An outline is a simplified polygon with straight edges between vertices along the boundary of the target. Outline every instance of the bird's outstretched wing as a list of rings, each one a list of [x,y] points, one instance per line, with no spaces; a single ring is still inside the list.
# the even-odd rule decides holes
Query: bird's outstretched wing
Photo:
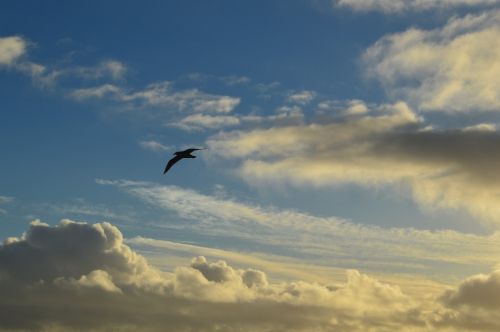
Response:
[[[174,157],[168,161],[168,162],[163,173],[164,174],[177,162],[183,158],[184,157],[178,156],[176,156]]]
[[[189,148],[191,149],[187,149],[182,152],[189,153],[189,154],[191,153],[198,150],[204,150],[204,148]]]

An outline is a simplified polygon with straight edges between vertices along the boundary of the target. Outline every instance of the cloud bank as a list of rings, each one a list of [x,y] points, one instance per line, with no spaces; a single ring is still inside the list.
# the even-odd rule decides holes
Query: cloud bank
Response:
[[[352,184],[369,188],[385,186],[397,187],[402,185],[410,188],[414,199],[425,209],[464,209],[479,220],[487,223],[500,224],[500,211],[496,199],[500,193],[499,189],[500,179],[497,170],[500,165],[500,156],[496,147],[500,144],[500,135],[491,126],[471,128],[442,130],[427,128],[423,120],[403,102],[373,107],[369,112],[362,106],[362,112],[354,112],[350,108],[342,115],[331,119],[325,118],[322,122],[244,131],[225,132],[212,137],[207,142],[214,161],[222,159],[237,161],[239,175],[253,185],[286,184],[297,186],[317,186],[322,187]]]
[[[484,310],[491,312],[498,310],[499,302],[483,294],[498,292],[498,271],[488,275],[473,276],[456,287],[445,291],[436,299],[413,298],[403,293],[397,285],[386,284],[355,270],[346,271],[346,282],[326,284],[302,281],[276,282],[269,280],[265,272],[251,268],[243,269],[234,268],[223,261],[209,262],[202,255],[194,258],[189,266],[180,266],[171,273],[162,272],[148,263],[146,259],[124,244],[121,232],[109,223],[89,224],[64,220],[54,227],[35,220],[22,238],[6,238],[0,248],[0,330],[73,330],[90,329],[99,330],[188,331],[417,331],[435,330],[458,331],[465,329],[486,331],[498,329],[498,321],[484,315]]]

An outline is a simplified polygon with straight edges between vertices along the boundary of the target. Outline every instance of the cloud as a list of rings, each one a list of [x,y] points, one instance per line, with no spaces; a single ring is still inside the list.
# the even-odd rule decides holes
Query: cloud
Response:
[[[50,212],[59,216],[69,216],[73,218],[78,217],[99,217],[108,220],[124,222],[130,222],[134,220],[135,212],[130,210],[126,210],[120,209],[116,211],[103,204],[97,204],[88,202],[84,199],[78,198],[66,203],[48,204],[46,203],[38,204],[34,206],[35,211],[39,211],[39,213]]]
[[[384,228],[357,224],[343,219],[332,217],[319,217],[291,210],[281,210],[271,206],[265,207],[226,198],[201,194],[196,191],[175,186],[161,186],[146,182],[97,180],[101,184],[114,186],[136,197],[150,205],[172,213],[165,216],[165,220],[160,220],[148,225],[148,229],[174,229],[199,235],[232,240],[231,250],[254,252],[259,247],[262,255],[272,252],[278,253],[291,259],[306,259],[310,263],[326,266],[354,267],[375,272],[390,271],[415,274],[432,273],[433,278],[449,281],[451,275],[467,275],[490,267],[500,261],[499,232],[484,236],[461,233],[449,230],[436,231],[418,230],[410,228]],[[172,220],[179,220],[178,224]]]
[[[291,103],[295,103],[303,105],[305,105],[309,103],[316,97],[316,93],[313,91],[307,90],[304,90],[300,91],[290,92],[287,98],[287,101]]]
[[[431,0],[331,0],[334,6],[343,7],[348,7],[356,11],[360,12],[379,11],[388,14],[421,11],[425,11],[439,9],[448,9],[464,7],[473,7],[490,6],[499,4],[499,0],[441,0],[437,1]]]
[[[144,149],[149,150],[155,152],[163,152],[167,151],[171,149],[171,147],[165,145],[157,141],[153,140],[149,140],[145,141],[141,141],[139,142],[139,146]]]
[[[495,270],[488,274],[478,274],[470,277],[461,282],[455,287],[449,289],[443,292],[440,298],[446,309],[434,320],[436,325],[447,327],[454,327],[458,329],[484,331],[496,331],[500,329],[499,321],[500,317],[498,310],[500,307],[499,294],[500,296],[500,270]]]
[[[369,112],[356,115],[348,114],[320,124],[315,123],[223,133],[216,135],[207,141],[211,154],[216,154],[215,160],[222,158],[241,162],[238,171],[241,177],[253,185],[280,184],[290,184],[296,186],[317,186],[322,187],[353,184],[368,188],[387,186],[406,186],[411,188],[414,199],[425,209],[464,209],[481,221],[498,225],[500,221],[500,210],[496,201],[500,180],[497,170],[500,160],[496,147],[500,142],[498,131],[484,130],[433,130],[425,127],[425,123],[405,104],[400,102],[392,105],[382,105]]]
[[[238,76],[233,75],[229,76],[225,76],[220,78],[224,83],[230,86],[238,85],[242,84],[246,84],[250,82],[252,80],[246,76]]]
[[[172,124],[186,130],[218,129],[225,127],[236,126],[240,124],[245,117],[242,118],[238,116],[223,116],[217,115],[217,116],[198,114],[192,115],[181,119],[178,123]]]
[[[495,132],[497,131],[497,127],[495,124],[489,123],[482,123],[480,124],[474,125],[463,128],[464,131],[477,131],[482,132]]]
[[[18,36],[11,36],[9,37],[0,37],[0,66],[4,66],[15,70],[23,74],[30,76],[34,84],[41,88],[52,87],[59,81],[64,78],[71,77],[75,77],[87,80],[96,80],[108,78],[115,80],[123,79],[127,71],[126,65],[117,60],[111,59],[102,61],[96,65],[92,66],[82,66],[68,65],[60,68],[44,65],[27,60],[28,49],[30,42],[23,38]]]
[[[206,331],[223,328],[229,331],[239,329],[257,331],[308,331],[312,329],[327,331],[335,328],[346,329],[354,325],[359,331],[373,324],[387,326],[402,324],[407,310],[413,307],[412,301],[396,286],[385,284],[357,271],[348,271],[345,284],[323,285],[301,281],[278,283],[269,282],[265,272],[253,269],[235,269],[223,261],[208,262],[202,255],[193,259],[190,266],[178,268],[170,274],[164,273],[149,265],[147,261],[124,244],[122,235],[117,228],[107,223],[92,225],[63,220],[59,225],[52,227],[40,222],[33,222],[24,237],[7,239],[0,248],[0,329],[24,329],[43,330],[53,328],[68,330],[122,328],[147,330]],[[398,324],[391,318],[398,318]]]
[[[269,278],[265,271],[249,268],[235,268],[223,260],[209,261],[203,255],[193,258],[190,264],[179,266],[168,272],[163,272],[149,264],[147,260],[123,243],[123,237],[119,229],[108,223],[89,224],[64,220],[52,227],[39,221],[33,222],[27,232],[20,238],[7,238],[0,247],[0,330],[104,330],[181,331],[201,332],[208,331],[349,331],[462,331],[467,330],[490,331],[498,330],[498,297],[499,283],[498,270],[486,275],[476,275],[437,295],[423,294],[410,296],[402,291],[398,285],[386,283],[356,270],[346,270],[344,281],[320,283],[312,281],[294,280],[277,282]]]
[[[14,199],[14,197],[6,196],[1,196],[0,194],[0,205],[2,204],[6,204],[11,203]],[[8,213],[7,210],[0,208],[0,214],[6,214]]]
[[[465,280],[455,289],[447,291],[443,296],[443,300],[452,306],[470,306],[491,309],[496,309],[500,308],[500,270],[497,270],[488,275],[484,274],[475,275]]]
[[[6,196],[1,196],[0,194],[0,204],[6,204],[12,202],[14,199],[14,197]]]
[[[110,78],[114,80],[120,80],[124,78],[128,70],[127,66],[123,63],[117,60],[109,59],[111,60],[105,60],[93,66],[69,66],[65,68],[54,70],[58,79],[67,76],[74,76],[82,78],[88,80],[98,80],[104,78]]]
[[[177,110],[198,113],[230,113],[240,104],[240,98],[208,94],[196,89],[190,89],[177,91],[173,89],[173,83],[166,81],[150,84],[141,90],[131,91],[113,84],[106,84],[99,86],[88,88],[76,89],[68,95],[75,100],[81,101],[89,99],[98,99],[107,98],[133,106],[138,107],[142,107],[151,106],[173,108]]]
[[[9,37],[0,37],[0,66],[10,66],[14,64],[18,59],[26,53],[28,44],[26,40],[21,37],[17,36],[11,36]]]
[[[108,73],[112,78],[116,80],[120,79],[124,77],[127,71],[127,67],[121,62],[116,60],[108,60],[102,62],[99,67],[101,71],[101,72]]]
[[[112,95],[116,94],[118,95],[122,94],[122,89],[115,85],[111,84],[105,84],[97,87],[87,88],[78,89],[70,93],[70,97],[80,101],[93,98],[102,98],[108,95]]]
[[[189,131],[194,131],[206,129],[217,129],[231,126],[235,126],[240,124],[240,119],[238,116],[220,115],[216,115],[194,114],[181,119],[168,125],[180,128]]]
[[[500,10],[493,10],[479,15],[470,15],[460,18],[452,18],[445,26],[431,30],[413,28],[401,33],[387,35],[368,48],[363,57],[365,63],[367,75],[380,81],[392,97],[396,99],[403,98],[423,111],[463,112],[500,111],[500,68],[497,63],[500,56]]]

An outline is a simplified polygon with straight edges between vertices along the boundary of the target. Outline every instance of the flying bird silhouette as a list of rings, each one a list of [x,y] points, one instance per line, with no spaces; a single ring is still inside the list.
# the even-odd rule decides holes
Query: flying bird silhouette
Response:
[[[178,151],[173,154],[176,156],[169,160],[167,164],[163,173],[164,174],[166,174],[171,167],[180,160],[186,158],[195,158],[197,157],[191,154],[191,153],[198,150],[205,150],[205,148],[191,148],[182,151]]]

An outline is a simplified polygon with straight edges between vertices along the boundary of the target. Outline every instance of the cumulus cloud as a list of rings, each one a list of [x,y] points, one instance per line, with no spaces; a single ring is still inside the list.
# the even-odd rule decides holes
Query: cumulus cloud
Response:
[[[403,32],[385,36],[368,49],[364,55],[364,59],[368,75],[377,79],[383,84],[392,97],[408,100],[419,108],[426,111],[463,112],[492,111],[500,111],[500,68],[497,63],[500,56],[500,10],[494,10],[478,15],[470,15],[460,18],[452,18],[445,26],[431,30],[413,28]]]
[[[405,185],[412,189],[414,199],[425,208],[464,209],[482,221],[499,224],[500,220],[500,210],[495,198],[500,194],[498,185],[500,181],[497,170],[500,160],[496,147],[500,142],[499,132],[488,130],[476,130],[434,130],[424,127],[425,123],[404,102],[391,105],[383,105],[367,113],[351,114],[320,124],[315,123],[274,128],[222,133],[207,140],[211,153],[227,159],[240,160],[239,174],[251,184],[282,183],[295,185],[330,186],[346,184],[355,184],[366,187]]]
[[[221,260],[211,262],[201,255],[193,258],[188,266],[179,266],[171,272],[162,272],[148,263],[146,259],[124,244],[121,232],[109,223],[88,224],[64,220],[54,227],[36,220],[21,238],[7,238],[0,247],[0,330],[99,330],[184,331],[198,332],[209,331],[422,331],[436,330],[451,331],[476,330],[485,331],[498,329],[497,310],[500,304],[494,297],[499,288],[498,273],[474,276],[436,296],[408,296],[397,285],[385,283],[356,270],[347,270],[344,282],[323,283],[300,281],[271,281],[263,270],[236,268]]]
[[[469,306],[492,309],[496,309],[500,308],[500,270],[496,270],[489,274],[481,274],[472,276],[464,281],[455,289],[447,291],[443,296],[443,300],[453,306]]]
[[[434,323],[439,326],[461,328],[465,330],[486,331],[496,331],[500,329],[500,315],[498,310],[500,307],[499,295],[500,297],[500,270],[495,270],[488,274],[478,274],[470,277],[459,283],[459,285],[443,292],[439,299],[447,308],[434,318]]]
[[[389,14],[392,13],[397,13],[421,11],[425,11],[435,9],[448,9],[464,7],[469,7],[490,6],[499,4],[499,0],[441,0],[437,1],[433,0],[331,0],[334,5],[340,7],[348,7],[356,11],[362,12],[377,11]]]
[[[63,220],[60,224],[52,227],[39,221],[33,222],[24,236],[5,240],[0,249],[0,328],[12,330],[46,330],[55,329],[72,330],[91,329],[105,330],[111,327],[119,330],[125,329],[184,331],[242,330],[255,331],[365,330],[375,326],[398,327],[410,322],[411,312],[415,307],[413,301],[396,286],[382,283],[357,271],[348,271],[346,283],[325,285],[300,281],[274,283],[269,281],[265,272],[253,269],[235,269],[223,261],[209,262],[202,256],[193,259],[190,266],[181,266],[171,273],[161,272],[123,243],[122,233],[114,226],[105,222],[92,225]]]
[[[8,37],[0,37],[0,66],[10,66],[14,64],[20,57],[26,53],[28,44],[25,39],[18,36],[12,36]]]

